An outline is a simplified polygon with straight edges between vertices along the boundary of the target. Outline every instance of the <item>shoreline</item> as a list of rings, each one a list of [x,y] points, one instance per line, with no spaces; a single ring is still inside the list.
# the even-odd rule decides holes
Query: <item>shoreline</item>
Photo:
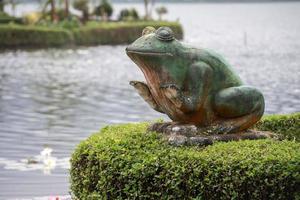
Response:
[[[142,30],[147,26],[152,26],[156,28],[163,26],[168,26],[173,30],[177,39],[183,39],[183,33],[182,26],[179,22],[157,21],[141,21],[137,22],[114,22],[100,23],[83,26],[78,28],[70,29],[59,27],[30,26],[13,24],[4,25],[0,25],[0,50],[38,49],[49,48],[53,47],[60,48],[71,48],[79,46],[113,45],[129,44],[141,35]]]

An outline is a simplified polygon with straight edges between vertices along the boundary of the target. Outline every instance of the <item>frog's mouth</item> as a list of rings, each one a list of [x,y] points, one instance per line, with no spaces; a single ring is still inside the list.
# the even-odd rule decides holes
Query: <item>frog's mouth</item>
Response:
[[[133,48],[127,47],[126,50],[127,55],[130,57],[132,57],[132,54],[144,55],[155,56],[173,56],[173,54],[168,52],[162,52],[148,51],[138,50]]]
[[[161,67],[159,62],[155,62],[157,61],[157,58],[162,58],[167,55],[167,56],[170,54],[163,52],[155,52],[143,51],[127,50],[126,48],[126,52],[127,54],[130,58],[143,72],[148,71],[151,73],[150,71],[156,71],[160,69]],[[147,76],[148,72],[144,75]]]
[[[164,57],[173,57],[173,54],[165,52],[161,52],[147,51],[136,50],[132,48],[126,48],[126,52],[127,54],[130,58],[144,73],[146,77],[150,73],[154,73],[154,71],[161,71],[161,66],[159,62],[157,62],[157,59],[164,59]],[[148,73],[145,73],[146,70]]]

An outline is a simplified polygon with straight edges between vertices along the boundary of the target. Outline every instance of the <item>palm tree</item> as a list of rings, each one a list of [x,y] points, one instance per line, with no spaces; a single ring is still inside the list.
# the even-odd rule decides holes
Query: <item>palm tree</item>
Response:
[[[10,0],[9,3],[11,4],[13,16],[17,15],[16,14],[16,8],[17,2],[14,0]]]
[[[42,10],[43,16],[46,16],[47,14],[47,8],[49,5],[50,3],[50,5],[51,21],[54,22],[58,20],[58,17],[56,11],[56,6],[55,8],[56,3],[55,0],[46,0],[45,2],[40,0],[40,2],[43,6]]]
[[[64,10],[63,8],[64,12],[64,17],[67,18],[68,18],[70,13],[69,9],[70,5],[69,7],[70,3],[69,5],[69,0],[60,0],[59,4],[60,2],[60,6],[62,6],[63,3],[64,5]]]
[[[100,5],[95,8],[94,13],[97,16],[101,16],[101,17],[103,21],[107,21],[111,16],[113,12],[113,8],[110,2],[106,0],[102,0]]]
[[[55,0],[48,0],[50,1],[51,9],[51,21],[54,22],[57,20],[56,10],[55,3],[56,3]]]
[[[156,11],[159,17],[159,20],[162,20],[162,15],[167,13],[168,11],[166,7],[162,6],[157,8],[156,7]]]
[[[88,0],[76,0],[72,2],[74,3],[73,4],[74,8],[82,12],[82,18],[83,22],[85,22],[89,19],[89,15]]]
[[[0,0],[0,12],[4,12],[4,4],[5,4],[4,0]]]
[[[145,12],[145,19],[148,20],[149,18],[149,12],[148,8],[149,0],[144,0]]]
[[[152,17],[152,12],[155,2],[155,0],[144,0],[145,12],[145,18],[146,20],[150,20]],[[149,4],[151,4],[151,7],[149,7]]]

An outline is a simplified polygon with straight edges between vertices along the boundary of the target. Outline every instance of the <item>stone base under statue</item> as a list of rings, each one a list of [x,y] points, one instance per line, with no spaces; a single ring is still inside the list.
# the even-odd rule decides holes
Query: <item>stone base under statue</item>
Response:
[[[260,139],[273,138],[278,139],[277,135],[271,132],[266,131],[250,130],[246,130],[241,132],[235,133],[226,134],[220,132],[219,129],[198,127],[194,125],[186,124],[180,124],[172,122],[168,122],[164,123],[155,123],[151,125],[148,129],[148,131],[154,131],[163,134],[165,139],[172,145],[177,146],[187,145],[200,146],[204,146],[213,144],[214,142],[221,141],[226,142],[230,141],[247,140],[253,140]]]

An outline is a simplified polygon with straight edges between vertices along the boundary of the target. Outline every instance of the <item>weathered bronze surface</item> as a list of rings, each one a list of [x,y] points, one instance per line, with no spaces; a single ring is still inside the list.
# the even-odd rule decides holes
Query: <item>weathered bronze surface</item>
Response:
[[[196,48],[183,44],[174,38],[172,30],[167,27],[161,27],[157,30],[148,27],[143,30],[143,35],[126,48],[127,55],[135,62],[142,71],[145,77],[147,83],[136,81],[129,82],[138,92],[143,99],[156,111],[167,114],[174,122],[185,125],[190,124],[195,125],[199,128],[214,129],[214,133],[232,133],[241,131],[247,129],[258,121],[264,113],[264,97],[260,91],[252,87],[244,85],[239,77],[232,69],[229,63],[220,55],[210,50],[200,48]]]
[[[266,131],[250,130],[243,130],[238,133],[220,134],[215,130],[218,130],[218,127],[201,127],[189,124],[179,124],[171,122],[167,123],[156,123],[151,125],[148,129],[148,131],[153,131],[163,133],[164,139],[170,144],[174,146],[190,145],[199,146],[206,146],[220,141],[224,142],[244,140],[267,139],[265,138],[282,139],[278,135],[271,132]]]

